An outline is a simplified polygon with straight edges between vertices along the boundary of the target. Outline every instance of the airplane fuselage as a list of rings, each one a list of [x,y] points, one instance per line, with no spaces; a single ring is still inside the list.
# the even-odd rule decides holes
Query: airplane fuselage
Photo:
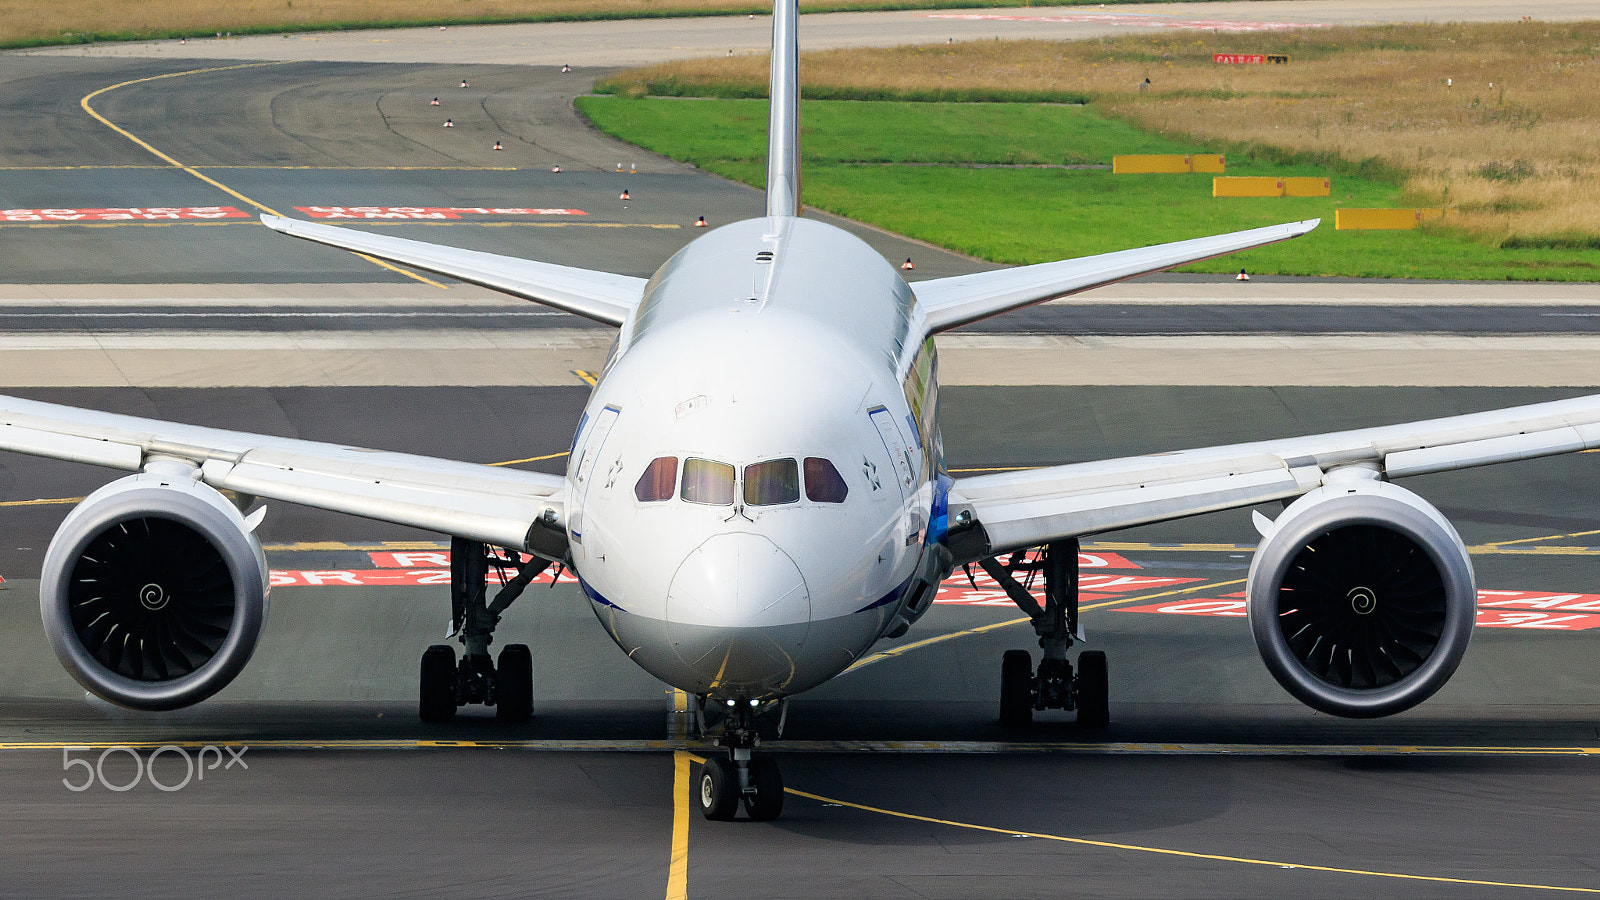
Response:
[[[911,290],[879,253],[841,229],[796,217],[770,217],[736,223],[702,235],[658,269],[626,323],[585,409],[569,461],[567,522],[572,562],[588,598],[611,636],[636,663],[676,688],[719,699],[767,699],[807,690],[849,667],[885,632],[915,590],[944,577],[930,552],[942,534],[945,477],[936,422],[936,361],[932,341],[923,338]]]

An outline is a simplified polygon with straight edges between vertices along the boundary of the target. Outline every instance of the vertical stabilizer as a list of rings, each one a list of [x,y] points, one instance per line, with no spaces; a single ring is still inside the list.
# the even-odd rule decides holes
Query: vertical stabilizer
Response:
[[[775,0],[774,9],[770,89],[769,147],[766,192],[768,216],[793,216],[799,214],[799,141],[798,0]]]

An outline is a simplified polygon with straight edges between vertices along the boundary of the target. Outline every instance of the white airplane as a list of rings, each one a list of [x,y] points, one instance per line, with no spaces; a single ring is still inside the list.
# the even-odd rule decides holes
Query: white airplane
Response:
[[[1359,718],[1394,714],[1428,698],[1451,676],[1466,649],[1475,618],[1474,573],[1460,536],[1437,510],[1394,478],[1600,447],[1600,395],[1407,424],[955,479],[946,472],[938,427],[935,334],[987,317],[1161,269],[1302,235],[1318,224],[1308,221],[1077,259],[907,284],[884,258],[843,230],[799,217],[797,2],[776,0],[766,215],[704,233],[646,280],[263,216],[273,230],[489,287],[620,328],[616,343],[577,430],[565,477],[215,429],[0,397],[0,449],[133,471],[92,493],[65,518],[42,564],[41,607],[47,635],[64,666],[88,691],[129,708],[160,710],[198,703],[232,681],[250,657],[268,608],[268,569],[254,531],[272,499],[436,531],[453,537],[452,621],[465,655],[439,644],[422,657],[420,715],[445,720],[463,703],[488,703],[511,722],[531,715],[531,653],[508,645],[494,662],[488,650],[498,616],[533,576],[554,563],[572,569],[608,634],[640,667],[700,699],[698,722],[720,732],[696,793],[707,818],[776,818],[784,797],[777,765],[758,752],[758,715],[786,712],[786,698],[834,678],[882,639],[898,637],[929,608],[938,584],[958,566],[981,564],[1032,618],[1044,654],[1012,651],[1002,660],[1001,721],[1022,726],[1036,709],[1069,709],[1088,727],[1108,723],[1106,658],[1101,651],[1067,652],[1084,637],[1076,616],[1077,538],[1132,526],[1281,500],[1287,506],[1274,521],[1255,513],[1262,538],[1247,579],[1250,625],[1268,669],[1295,698],[1328,713]],[[490,602],[484,589],[489,566],[518,573]],[[1044,573],[1042,604],[1014,578],[1021,569]]]

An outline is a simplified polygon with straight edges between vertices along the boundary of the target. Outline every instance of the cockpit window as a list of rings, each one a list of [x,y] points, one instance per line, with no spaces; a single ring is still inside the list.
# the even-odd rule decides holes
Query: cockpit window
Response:
[[[662,457],[654,460],[648,465],[636,484],[635,493],[639,502],[655,502],[671,500],[676,487],[677,465],[677,457]]]
[[[847,485],[833,464],[825,458],[808,457],[804,461],[804,469],[807,498],[813,502],[836,503],[843,503],[848,493]]]
[[[724,506],[733,504],[734,496],[735,468],[731,465],[703,459],[689,458],[684,461],[681,495],[686,502]]]
[[[800,494],[799,467],[793,458],[767,461],[746,466],[744,472],[744,500],[747,505],[755,506],[776,505],[797,502]]]

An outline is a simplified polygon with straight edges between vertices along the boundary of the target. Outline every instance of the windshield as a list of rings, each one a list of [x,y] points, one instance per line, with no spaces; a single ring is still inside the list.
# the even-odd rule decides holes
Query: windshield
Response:
[[[735,469],[732,465],[698,458],[689,458],[684,461],[681,496],[687,502],[711,505],[732,505],[734,498]]]
[[[793,458],[767,461],[746,466],[744,473],[744,499],[746,504],[754,506],[786,504],[798,501],[800,492],[799,466]]]

